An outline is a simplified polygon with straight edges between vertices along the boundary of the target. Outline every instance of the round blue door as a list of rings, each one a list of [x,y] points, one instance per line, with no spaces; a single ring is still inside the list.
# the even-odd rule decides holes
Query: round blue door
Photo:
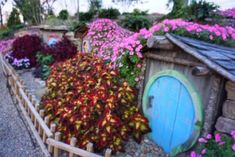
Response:
[[[200,105],[200,100],[195,91],[185,77],[179,73],[175,71],[165,71],[152,78],[147,85],[145,90],[143,106],[144,114],[148,117],[152,131],[149,136],[154,142],[163,148],[166,153],[171,154],[176,154],[180,152],[184,151],[190,148],[198,137],[200,130],[200,124],[202,120]]]

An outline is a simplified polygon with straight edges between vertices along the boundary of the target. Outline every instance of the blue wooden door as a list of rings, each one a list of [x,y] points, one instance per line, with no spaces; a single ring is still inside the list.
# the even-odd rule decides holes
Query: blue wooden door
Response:
[[[196,115],[195,109],[195,105],[190,92],[184,84],[179,80],[175,77],[166,75],[156,78],[151,84],[147,90],[145,94],[146,94],[147,99],[144,111],[148,118],[150,122],[150,126],[152,130],[150,134],[150,138],[157,144],[163,148],[165,152],[170,154],[177,149],[182,145],[186,143],[193,138],[191,137],[195,135],[195,128],[197,120],[198,119]]]

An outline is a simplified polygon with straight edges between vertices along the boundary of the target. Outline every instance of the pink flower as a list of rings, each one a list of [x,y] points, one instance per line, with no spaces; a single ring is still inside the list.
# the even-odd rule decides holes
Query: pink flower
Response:
[[[215,141],[217,142],[221,142],[221,135],[218,133],[216,133],[215,136]]]
[[[205,147],[201,152],[202,155],[206,154],[207,149]]]
[[[164,30],[166,32],[170,31],[169,30],[169,27],[165,27]]]
[[[235,144],[233,144],[232,149],[234,152],[235,150]]]
[[[198,142],[203,143],[207,143],[208,141],[207,140],[203,138],[199,138],[198,141]]]
[[[210,40],[214,40],[214,39],[213,35],[210,35],[209,38]]]
[[[197,157],[197,155],[195,151],[193,151],[190,153],[190,157]]]
[[[230,134],[234,137],[235,135],[235,130],[233,130],[233,132],[232,130]]]
[[[207,139],[211,139],[212,137],[211,133],[210,135],[209,133],[206,137]]]
[[[141,64],[137,64],[137,66],[136,64],[137,68],[141,68]]]
[[[138,82],[139,80],[138,76],[137,78],[136,76],[135,81]]]

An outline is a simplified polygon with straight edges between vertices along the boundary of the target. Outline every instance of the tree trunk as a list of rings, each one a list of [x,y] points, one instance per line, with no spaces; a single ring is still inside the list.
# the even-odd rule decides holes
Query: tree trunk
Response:
[[[80,9],[79,0],[77,0],[77,19],[79,22],[79,15]]]
[[[1,28],[3,25],[3,19],[2,10],[2,6],[0,4],[0,18]]]

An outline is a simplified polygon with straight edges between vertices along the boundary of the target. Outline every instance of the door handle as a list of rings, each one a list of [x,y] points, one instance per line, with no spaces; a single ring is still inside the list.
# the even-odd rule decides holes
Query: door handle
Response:
[[[147,108],[151,108],[152,106],[152,102],[154,98],[154,96],[149,96],[148,99]]]

